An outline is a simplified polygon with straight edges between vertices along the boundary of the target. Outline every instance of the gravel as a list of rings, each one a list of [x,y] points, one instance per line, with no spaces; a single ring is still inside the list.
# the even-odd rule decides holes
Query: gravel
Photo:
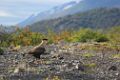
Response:
[[[10,51],[10,50],[6,48],[3,55],[0,55],[0,80],[120,80],[120,58],[114,59],[116,58],[111,57],[111,55],[115,54],[115,51],[105,51],[104,57],[100,57],[102,56],[102,53],[101,52],[97,52],[93,50],[89,50],[85,49],[86,50],[80,50],[82,49],[75,47],[82,44],[80,43],[69,43],[71,44],[65,43],[60,43],[58,44],[52,44],[47,46],[46,49],[48,54],[44,55],[42,55],[40,60],[36,60],[32,55],[27,54],[28,51],[32,48],[34,48],[31,46],[23,47],[19,50],[15,52],[16,51]],[[93,56],[87,56],[89,57],[82,56],[87,53],[92,53],[95,55]]]

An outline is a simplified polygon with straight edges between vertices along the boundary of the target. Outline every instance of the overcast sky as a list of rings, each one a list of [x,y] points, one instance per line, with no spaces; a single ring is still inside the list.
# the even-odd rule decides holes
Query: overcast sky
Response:
[[[28,17],[32,14],[34,14],[50,9],[55,6],[57,6],[64,3],[72,1],[77,1],[75,0],[0,0],[0,24],[2,24],[9,25],[18,23],[22,21]]]

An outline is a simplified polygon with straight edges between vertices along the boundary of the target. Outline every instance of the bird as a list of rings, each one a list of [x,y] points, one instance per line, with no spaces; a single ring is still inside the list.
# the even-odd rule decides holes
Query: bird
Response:
[[[29,51],[28,54],[32,54],[35,58],[40,59],[40,57],[43,53],[44,55],[46,50],[45,47],[48,41],[48,39],[42,39],[42,42],[40,44]]]

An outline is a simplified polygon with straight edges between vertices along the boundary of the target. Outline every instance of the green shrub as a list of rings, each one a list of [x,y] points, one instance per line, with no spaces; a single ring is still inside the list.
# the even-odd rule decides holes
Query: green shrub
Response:
[[[116,27],[114,27],[109,30],[108,35],[109,38],[111,43],[116,44],[114,45],[119,45],[120,43],[120,26]]]
[[[92,31],[88,31],[90,30],[87,31],[83,33],[85,34],[80,35],[79,41],[82,42],[86,42],[94,39],[96,35],[96,33]]]
[[[79,31],[75,32],[73,36],[75,38],[73,39],[75,43],[75,41],[80,42],[85,42],[90,41],[95,39],[97,35],[97,32],[96,32],[91,29],[87,29],[89,28],[85,29],[80,29]]]
[[[101,34],[97,35],[97,36],[95,40],[97,42],[105,42],[109,41],[109,40],[106,35],[102,34]]]
[[[104,42],[109,41],[109,40],[106,34],[103,33],[97,30],[97,31],[87,28],[83,29],[79,29],[81,30],[74,32],[74,36],[73,34],[71,38],[73,42],[86,42],[91,41],[100,42]]]

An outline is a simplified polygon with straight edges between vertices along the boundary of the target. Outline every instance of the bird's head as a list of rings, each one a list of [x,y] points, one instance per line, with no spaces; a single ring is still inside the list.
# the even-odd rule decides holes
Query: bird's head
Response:
[[[47,44],[48,43],[48,39],[44,38],[43,40],[42,38],[42,42],[43,44]]]

